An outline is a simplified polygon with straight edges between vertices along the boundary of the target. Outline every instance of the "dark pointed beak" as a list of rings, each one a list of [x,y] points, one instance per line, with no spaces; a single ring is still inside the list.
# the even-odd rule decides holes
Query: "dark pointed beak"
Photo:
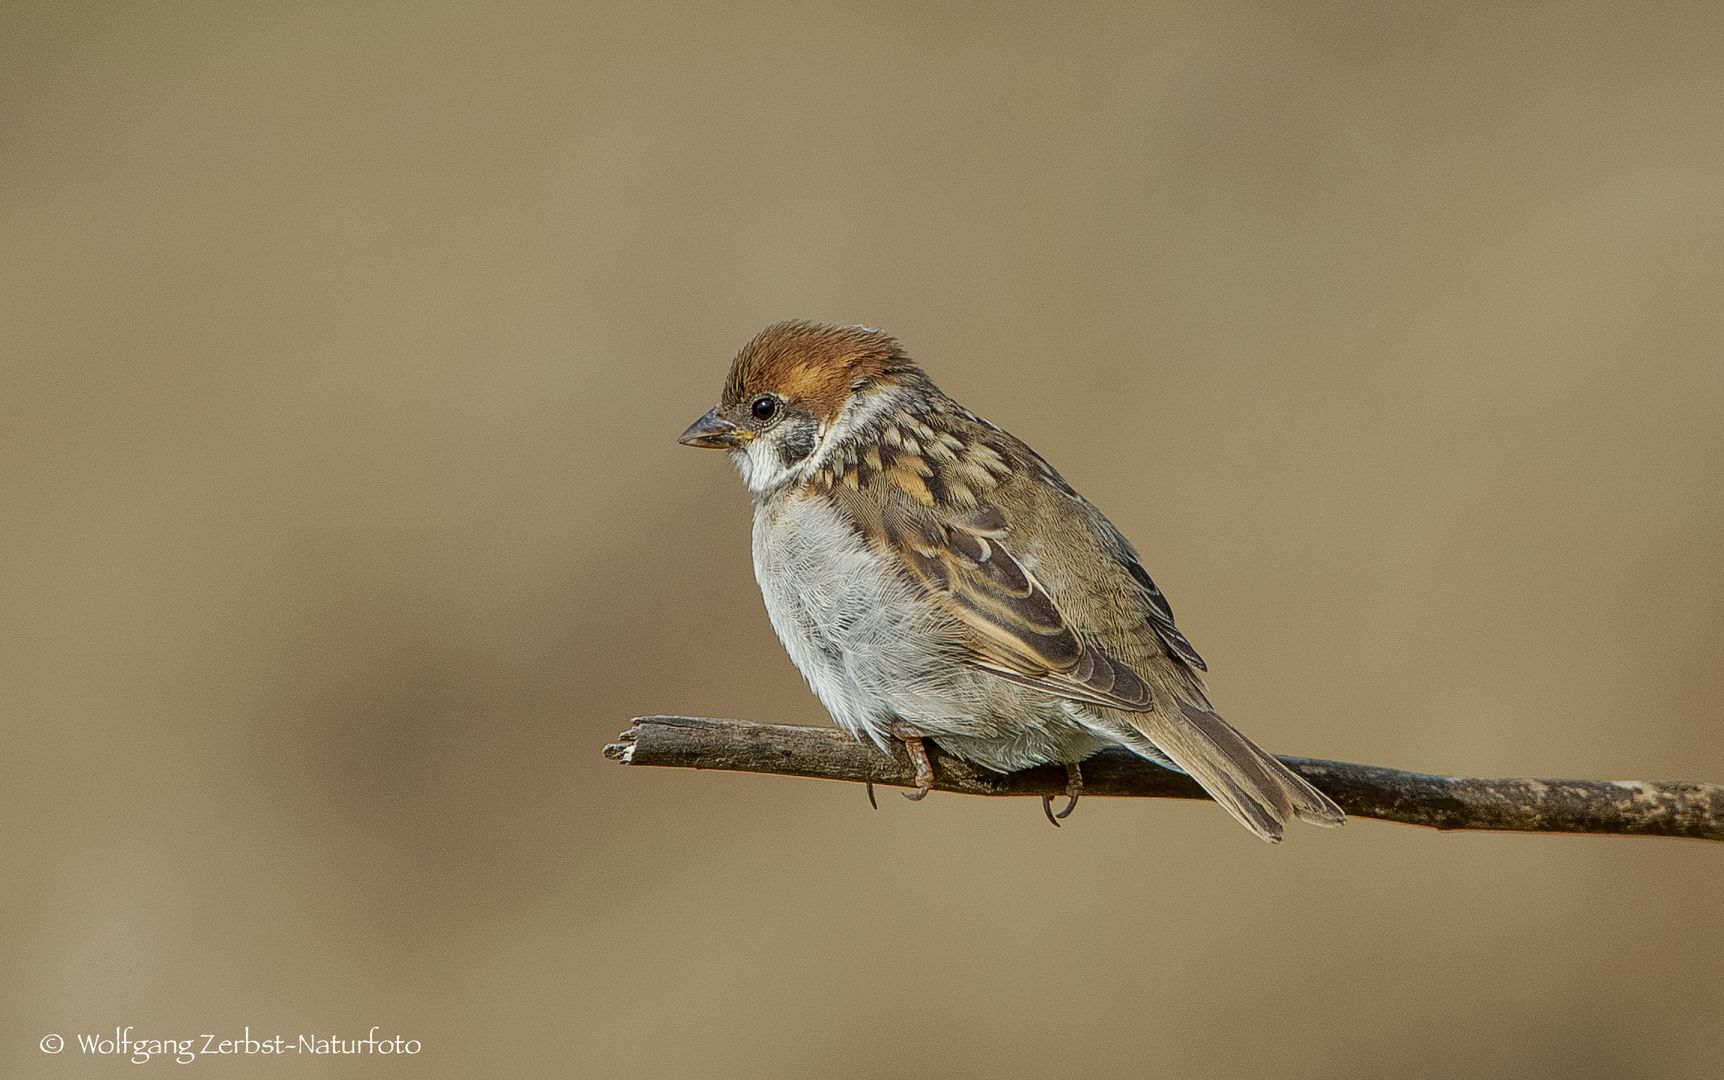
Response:
[[[692,424],[678,439],[680,444],[702,448],[733,449],[752,438],[752,434],[742,430],[731,422],[720,417],[716,406]]]

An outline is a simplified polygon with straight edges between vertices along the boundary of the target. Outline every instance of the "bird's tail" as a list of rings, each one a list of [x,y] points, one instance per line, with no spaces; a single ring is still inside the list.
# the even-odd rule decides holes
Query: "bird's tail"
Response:
[[[1259,837],[1273,844],[1282,838],[1284,822],[1294,817],[1316,825],[1331,827],[1345,824],[1346,814],[1329,798],[1210,710],[1185,701],[1169,702],[1164,698],[1156,711],[1118,714],[1128,719],[1138,735],[1153,746],[1148,748],[1126,745],[1152,759],[1163,755],[1196,780],[1219,804]],[[1178,715],[1168,715],[1167,704],[1177,705]],[[1158,750],[1159,754],[1143,752],[1147,749]]]

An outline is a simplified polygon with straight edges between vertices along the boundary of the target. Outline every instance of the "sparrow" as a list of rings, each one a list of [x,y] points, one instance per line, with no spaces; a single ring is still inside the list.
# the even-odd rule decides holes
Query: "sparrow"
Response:
[[[734,358],[718,404],[682,433],[682,445],[728,450],[753,498],[753,565],[772,625],[791,658],[838,725],[884,750],[899,739],[913,759],[919,800],[934,782],[923,739],[959,758],[1002,773],[1048,764],[1066,766],[1068,803],[1057,816],[1043,798],[1049,821],[1069,816],[1082,790],[1081,761],[1114,744],[1192,777],[1241,824],[1265,841],[1278,842],[1289,819],[1337,827],[1346,817],[1335,803],[1219,717],[1207,699],[1203,660],[1175,624],[1172,609],[1124,536],[1032,448],[947,397],[889,335],[873,328],[786,321],[764,329]]]

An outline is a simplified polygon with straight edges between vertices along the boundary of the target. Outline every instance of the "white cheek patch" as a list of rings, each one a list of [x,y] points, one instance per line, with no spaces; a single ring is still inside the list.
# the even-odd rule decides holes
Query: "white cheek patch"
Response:
[[[785,472],[775,449],[766,439],[756,438],[748,442],[742,452],[737,454],[738,466],[747,487],[755,494],[762,494],[779,485],[785,478]]]
[[[745,485],[752,489],[753,462],[747,451],[739,448],[730,453],[731,459],[739,471]]]

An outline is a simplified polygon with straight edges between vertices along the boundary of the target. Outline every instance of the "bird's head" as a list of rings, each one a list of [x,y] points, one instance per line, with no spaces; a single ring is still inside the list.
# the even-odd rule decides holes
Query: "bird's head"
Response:
[[[765,493],[802,474],[822,461],[832,445],[853,432],[899,388],[927,380],[890,335],[862,326],[834,326],[790,320],[766,328],[744,347],[733,363],[718,405],[692,424],[678,440],[684,445],[730,450],[752,492]]]

